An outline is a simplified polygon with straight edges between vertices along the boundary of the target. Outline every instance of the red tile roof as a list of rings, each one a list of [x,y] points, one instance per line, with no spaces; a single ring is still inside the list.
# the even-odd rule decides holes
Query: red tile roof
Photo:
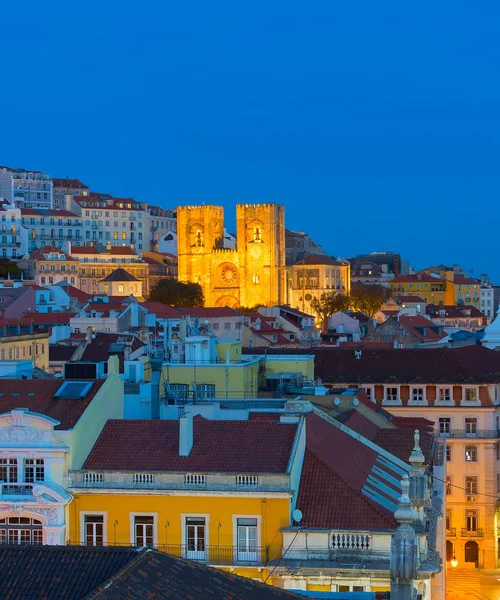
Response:
[[[438,341],[447,337],[447,334],[442,332],[436,331],[436,327],[432,321],[423,316],[410,316],[404,315],[399,317],[399,322],[418,338],[422,341],[427,342]]]
[[[62,250],[54,246],[44,246],[33,251],[30,255],[30,260],[49,260],[45,257],[51,253],[56,253],[63,256],[62,261],[75,261],[75,259],[70,256]]]
[[[367,348],[363,349],[361,358],[357,359],[353,349],[330,347],[319,347],[307,349],[289,349],[288,354],[313,354],[315,358],[315,377],[321,377],[324,383],[360,386],[378,383],[395,383],[408,384],[416,382],[460,384],[475,383],[479,384],[500,383],[500,353],[478,345],[473,345],[459,348],[431,348],[379,349]],[[244,349],[246,354],[281,353],[271,348]]]
[[[103,384],[105,380],[94,380],[90,389],[85,398],[81,399],[54,398],[54,395],[64,383],[63,379],[46,380],[42,379],[32,380],[2,379],[0,387],[0,414],[10,411],[16,408],[26,408],[32,412],[43,414],[60,422],[61,423],[54,428],[58,430],[65,430],[73,428]]]
[[[71,251],[72,254],[99,254],[98,250],[95,247],[91,246],[72,246]]]
[[[465,284],[480,285],[482,281],[472,278],[468,278],[461,275],[455,274],[453,278],[453,282],[456,284]]]
[[[83,469],[105,470],[190,471],[246,473],[282,473],[286,472],[297,429],[296,424],[285,424],[262,421],[210,421],[196,416],[193,423],[194,431],[194,443],[190,455],[186,457],[179,456],[179,421],[143,420],[112,420],[108,421],[84,464]]]
[[[397,300],[402,303],[424,303],[427,301],[418,296],[407,296],[401,295],[399,296],[395,296],[396,300]]]
[[[25,208],[21,208],[21,214],[22,216],[57,217],[66,217],[75,218],[79,220],[82,218],[79,215],[65,210],[53,209],[41,209]]]
[[[70,319],[74,317],[76,313],[55,313],[57,312],[49,313],[45,313],[29,312],[24,315],[23,319],[29,320],[37,324],[48,325],[62,325],[69,324]]]
[[[70,180],[67,176],[66,178],[52,178],[53,186],[56,187],[68,188],[84,189],[88,189],[88,186],[84,184],[79,180],[74,178]]]
[[[169,318],[180,318],[184,316],[184,314],[172,306],[163,304],[160,302],[149,301],[140,303],[140,305],[144,308],[151,314],[155,314],[158,319]]]
[[[300,488],[296,507],[301,510],[303,517],[300,524],[302,527],[362,530],[382,530],[393,529],[397,523],[389,511],[362,494],[358,488],[351,485],[343,479],[338,473],[312,452],[306,450],[302,471]]]
[[[437,305],[427,305],[427,313],[431,318],[452,318],[456,319],[463,318],[483,318],[484,314],[478,309],[472,305],[464,305],[454,306],[445,305],[441,306]],[[444,310],[446,315],[443,317],[439,313]],[[464,314],[470,310],[470,315]]]
[[[199,307],[201,308],[193,307],[184,307],[177,309],[181,312],[191,317],[205,318],[230,317],[238,317],[242,315],[239,312],[229,307]]]
[[[127,342],[131,342],[129,346],[131,352],[134,352],[142,347],[146,345],[136,337],[131,335],[120,333],[97,333],[95,338],[93,338],[91,342],[88,343],[80,359],[83,361],[95,361],[97,362],[106,361],[110,354],[115,352],[109,350],[112,344],[126,344]]]

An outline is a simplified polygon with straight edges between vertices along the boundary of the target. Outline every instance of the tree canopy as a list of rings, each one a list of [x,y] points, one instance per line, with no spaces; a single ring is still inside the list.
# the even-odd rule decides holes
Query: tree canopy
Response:
[[[351,308],[361,311],[371,318],[373,318],[376,312],[380,309],[382,305],[390,296],[390,291],[384,286],[376,284],[370,284],[354,283],[351,288],[350,298]]]
[[[327,327],[327,319],[336,312],[346,310],[348,309],[350,304],[349,297],[343,294],[338,294],[332,291],[333,292],[324,292],[319,299],[315,298],[311,301],[311,308],[322,322],[322,328],[324,332]]]
[[[156,301],[176,307],[203,307],[204,303],[204,298],[201,286],[197,283],[185,283],[172,279],[163,279],[151,290],[150,297],[150,301]]]
[[[18,274],[19,270],[17,264],[13,261],[7,258],[0,258],[0,277],[5,277],[9,275]]]

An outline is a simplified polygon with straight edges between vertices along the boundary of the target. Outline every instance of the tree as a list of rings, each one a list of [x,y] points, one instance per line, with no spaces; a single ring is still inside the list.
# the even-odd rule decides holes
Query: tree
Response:
[[[390,291],[384,286],[376,284],[368,284],[356,283],[352,285],[350,294],[351,306],[354,310],[358,310],[373,318],[376,312],[380,309],[382,305],[390,296]]]
[[[327,327],[328,317],[337,312],[349,309],[349,297],[343,294],[338,294],[334,292],[324,292],[319,299],[315,298],[311,299],[311,308],[321,320],[322,324],[322,331],[326,331]]]
[[[17,264],[13,261],[12,261],[7,258],[0,258],[0,277],[7,277],[8,275],[19,274],[19,270]]]
[[[201,286],[197,283],[185,283],[172,279],[162,279],[152,290],[150,296],[150,301],[156,301],[173,306],[180,307],[203,307],[204,303],[204,298]]]

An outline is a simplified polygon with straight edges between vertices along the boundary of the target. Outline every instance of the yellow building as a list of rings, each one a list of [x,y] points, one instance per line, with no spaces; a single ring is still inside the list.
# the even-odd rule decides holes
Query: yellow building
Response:
[[[304,453],[305,441],[304,416],[284,417],[280,420],[210,421],[187,413],[177,421],[112,420],[108,422],[82,468],[71,473],[73,501],[70,506],[70,543],[93,545],[115,544],[156,547],[171,554],[225,568],[242,575],[267,580],[267,563],[280,557],[282,550],[281,528],[290,526]]]
[[[237,249],[224,247],[224,208],[217,206],[193,206],[179,207],[177,211],[178,233],[178,277],[180,281],[199,283],[203,290],[206,306],[246,306],[283,304],[285,300],[285,244],[284,207],[276,204],[237,205]]]
[[[388,283],[388,288],[393,296],[417,296],[425,300],[429,304],[438,304],[445,301],[446,293],[446,284],[445,280],[439,278],[426,273],[418,273],[416,274],[404,275],[397,277]]]
[[[336,292],[334,293],[349,295],[350,291],[350,265],[347,261],[343,262],[335,260],[326,255],[311,255],[288,268],[288,303],[293,307],[297,308],[303,312],[310,314],[314,313],[311,308],[311,300],[320,298],[323,293]]]
[[[2,335],[6,332],[0,326],[0,360],[32,360],[35,366],[43,370],[48,370],[49,364],[49,333],[22,333],[19,326],[19,331],[14,334],[9,330],[9,335]]]
[[[466,305],[471,305],[480,310],[481,281],[463,276],[452,271],[447,271],[444,275],[446,288],[444,304],[449,306]]]

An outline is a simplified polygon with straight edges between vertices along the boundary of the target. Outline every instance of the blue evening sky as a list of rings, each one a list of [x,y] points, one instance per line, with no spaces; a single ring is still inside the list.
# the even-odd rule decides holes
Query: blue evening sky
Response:
[[[500,188],[500,3],[437,0],[301,0],[149,0],[138,1],[22,0],[1,5],[0,164],[43,170],[55,176],[78,177],[94,190],[171,207],[181,204],[216,203],[224,205],[229,229],[234,228],[234,205],[239,202],[284,202],[287,227],[309,233],[332,254],[346,256],[374,250],[397,250],[417,268],[432,264],[457,262],[477,275],[486,271],[500,283],[497,248]]]

